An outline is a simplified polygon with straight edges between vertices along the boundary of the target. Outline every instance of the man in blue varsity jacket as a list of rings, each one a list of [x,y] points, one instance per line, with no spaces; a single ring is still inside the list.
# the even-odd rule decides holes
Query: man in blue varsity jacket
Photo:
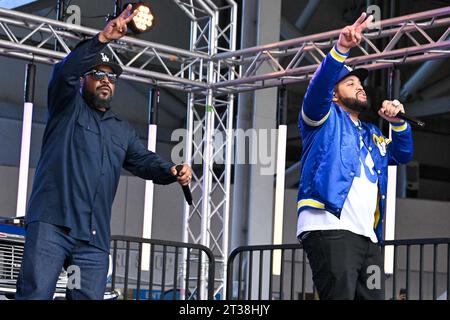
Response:
[[[362,32],[372,20],[364,12],[354,24],[343,29],[336,44],[320,65],[308,87],[299,116],[299,127],[303,144],[301,174],[297,205],[298,217],[297,236],[307,254],[313,273],[313,280],[321,299],[384,299],[384,284],[382,258],[378,243],[382,241],[382,226],[386,205],[388,165],[406,164],[412,157],[412,135],[410,125],[395,116],[400,112],[404,112],[404,106],[397,100],[383,102],[378,114],[392,125],[392,140],[384,137],[376,125],[359,121],[359,114],[369,107],[362,83],[369,73],[364,69],[352,69],[344,65],[350,49],[360,43]]]
[[[79,285],[66,289],[66,298],[71,300],[88,299],[102,299],[105,292],[109,261],[111,208],[118,184],[122,167],[141,178],[152,180],[157,184],[168,184],[176,181],[184,186],[190,182],[192,171],[186,163],[177,175],[175,164],[162,158],[144,147],[134,129],[125,121],[119,118],[110,108],[110,102],[114,94],[117,80],[122,71],[121,67],[112,61],[106,48],[108,42],[122,38],[127,33],[127,24],[138,12],[130,13],[133,6],[129,5],[119,17],[110,21],[102,31],[91,39],[82,42],[61,62],[55,65],[48,89],[48,106],[49,116],[43,139],[41,155],[36,171],[26,217],[26,240],[20,273],[18,277],[16,299],[52,299],[62,266],[77,266],[79,270]]]

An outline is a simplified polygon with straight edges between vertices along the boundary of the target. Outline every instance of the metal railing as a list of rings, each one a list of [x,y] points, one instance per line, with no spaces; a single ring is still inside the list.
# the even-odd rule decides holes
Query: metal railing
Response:
[[[227,290],[227,300],[237,299],[242,300],[266,299],[293,300],[318,299],[312,280],[312,274],[307,257],[301,244],[287,244],[283,245],[264,245],[239,247],[232,251],[228,259]],[[450,238],[436,238],[432,239],[416,239],[385,241],[382,246],[383,257],[386,249],[393,246],[393,272],[385,276],[385,296],[387,300],[391,299],[396,300],[399,289],[406,289],[406,298],[414,300],[425,300],[450,299],[448,292],[450,292]]]
[[[237,299],[242,300],[297,300],[318,299],[312,280],[312,274],[307,257],[301,244],[245,246],[234,249],[227,260],[227,280],[226,297],[215,296],[215,276],[216,260],[211,250],[202,245],[122,236],[113,236],[111,249],[112,263],[112,277],[109,290],[119,292],[122,299],[171,299],[199,299],[205,295],[208,300],[225,298],[229,300]],[[450,238],[432,238],[430,239],[413,239],[385,241],[381,249],[384,254],[388,249],[393,252],[392,272],[385,277],[385,298],[395,300],[400,289],[404,289],[408,300],[450,300]],[[9,250],[13,242],[2,240],[3,249],[0,253],[1,268],[0,279],[14,282],[20,263],[23,240],[18,245],[17,252]],[[206,290],[201,284],[202,273],[208,274]],[[203,295],[202,290],[208,291]]]
[[[306,299],[308,274],[309,273],[306,255],[302,248],[302,244],[285,244],[283,245],[269,245],[247,246],[239,247],[232,251],[228,259],[227,290],[227,300],[235,299],[242,300],[263,299],[272,300],[276,291],[278,294],[278,298],[283,299],[296,300],[296,292],[299,299]],[[274,275],[274,262],[281,264],[279,275]],[[281,252],[280,260],[273,258],[277,251]],[[314,288],[309,285],[308,288],[314,294]],[[237,264],[235,264],[235,258],[239,258]]]
[[[111,291],[120,291],[122,299],[150,300],[163,299],[175,300],[180,299],[199,299],[202,295],[201,276],[202,272],[206,267],[208,276],[207,280],[206,295],[208,300],[212,300],[214,296],[214,289],[215,259],[211,250],[204,246],[196,244],[121,236],[113,236],[111,249],[112,263]],[[184,253],[186,260],[182,259]]]
[[[445,299],[450,300],[450,238],[433,238],[429,239],[412,239],[385,241],[383,249],[393,246],[393,271],[392,275],[386,278],[386,296],[391,295],[391,299],[397,299],[397,294],[400,288],[406,289],[406,294],[408,299],[420,300],[429,299],[435,300],[440,299]]]

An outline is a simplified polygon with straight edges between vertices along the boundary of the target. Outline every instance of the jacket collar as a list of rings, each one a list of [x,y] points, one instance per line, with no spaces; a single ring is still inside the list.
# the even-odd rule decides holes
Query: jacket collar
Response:
[[[122,121],[122,119],[114,112],[110,109],[106,111],[102,119],[102,120],[106,120],[110,118],[115,118],[119,121]]]

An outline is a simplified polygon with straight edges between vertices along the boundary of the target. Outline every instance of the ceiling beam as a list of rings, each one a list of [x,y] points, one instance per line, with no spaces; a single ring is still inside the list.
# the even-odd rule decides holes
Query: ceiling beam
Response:
[[[447,77],[442,79],[442,78],[425,88],[420,91],[419,90],[418,96],[420,97],[419,100],[425,100],[434,98],[445,95],[445,93],[449,92],[450,90],[450,76]]]
[[[450,113],[450,96],[445,96],[439,98],[411,103],[406,106],[408,115],[409,114],[412,116],[419,117],[423,117],[443,114]]]
[[[0,7],[6,8],[9,9],[16,9],[22,6],[32,3],[36,2],[36,0],[4,0],[0,2]]]
[[[7,8],[15,10],[19,9],[23,12],[32,13],[36,14],[38,11],[52,7],[56,7],[57,0],[17,0],[19,1],[13,0],[0,0],[0,8]]]
[[[315,12],[320,2],[320,0],[309,0],[307,4],[297,19],[295,23],[295,27],[300,31],[302,31],[309,22],[311,18]]]

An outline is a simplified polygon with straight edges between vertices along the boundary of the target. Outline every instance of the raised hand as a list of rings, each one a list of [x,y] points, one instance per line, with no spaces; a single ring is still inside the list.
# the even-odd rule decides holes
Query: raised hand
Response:
[[[367,15],[364,11],[359,18],[355,22],[353,25],[343,28],[339,36],[337,44],[337,49],[344,53],[348,52],[350,49],[358,45],[361,41],[362,33],[368,26],[373,20],[373,16],[371,14],[368,18]]]
[[[116,18],[108,22],[104,29],[100,32],[99,37],[100,42],[107,42],[119,39],[123,37],[127,32],[127,25],[138,13],[137,9],[131,14],[132,5],[130,3],[125,10]]]

